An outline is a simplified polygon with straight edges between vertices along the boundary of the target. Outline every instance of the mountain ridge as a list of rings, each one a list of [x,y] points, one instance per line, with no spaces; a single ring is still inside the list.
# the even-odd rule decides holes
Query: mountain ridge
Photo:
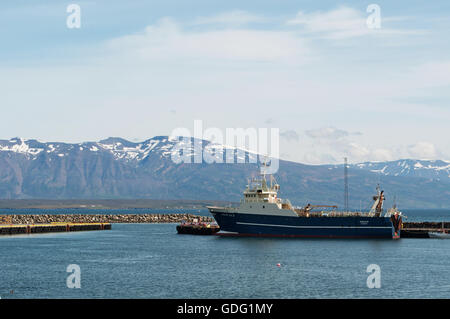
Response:
[[[35,199],[39,198],[72,199],[120,199],[143,198],[167,200],[178,199],[239,201],[247,178],[258,171],[258,163],[236,164],[216,163],[210,164],[203,162],[199,164],[174,163],[171,158],[180,142],[165,136],[156,136],[141,142],[132,142],[119,137],[112,137],[95,142],[70,143],[56,142],[40,142],[34,139],[15,138],[8,140],[0,140],[0,199]],[[450,162],[438,161],[405,159],[395,161],[358,163],[349,165],[350,206],[360,207],[360,200],[368,204],[377,184],[385,188],[388,199],[397,196],[399,204],[413,208],[450,208]],[[280,169],[275,175],[282,187],[281,195],[290,198],[294,204],[303,205],[309,202],[343,205],[343,164],[312,165],[280,160]],[[205,140],[200,151],[217,158],[221,146]],[[255,160],[255,153],[244,152],[245,158]],[[194,150],[188,155],[192,157],[200,150]]]

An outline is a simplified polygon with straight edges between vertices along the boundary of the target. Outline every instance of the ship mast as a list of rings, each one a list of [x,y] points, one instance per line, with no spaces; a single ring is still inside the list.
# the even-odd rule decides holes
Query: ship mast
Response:
[[[262,163],[260,171],[261,179],[261,186],[263,190],[268,191],[279,191],[280,188],[272,174],[267,174],[266,169],[270,166],[266,163],[268,162],[267,157],[265,157],[263,162]],[[268,185],[266,177],[266,175],[270,175],[270,184]]]
[[[347,157],[345,157],[344,160],[344,182],[345,186],[344,191],[344,204],[345,212],[348,212],[349,210],[349,198],[348,179],[348,166]]]
[[[267,189],[266,176],[266,170],[268,166],[267,163],[267,159],[265,156],[264,161],[262,164],[261,173],[262,178],[261,185],[263,189]]]

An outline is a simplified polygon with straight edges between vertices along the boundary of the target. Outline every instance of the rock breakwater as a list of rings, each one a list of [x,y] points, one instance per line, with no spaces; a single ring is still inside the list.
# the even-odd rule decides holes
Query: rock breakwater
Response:
[[[178,223],[184,220],[191,222],[195,219],[204,222],[211,222],[215,220],[211,217],[199,216],[191,214],[178,213],[180,214],[93,214],[46,214],[24,215],[4,215],[1,217],[5,217],[13,224],[33,224],[56,223]]]

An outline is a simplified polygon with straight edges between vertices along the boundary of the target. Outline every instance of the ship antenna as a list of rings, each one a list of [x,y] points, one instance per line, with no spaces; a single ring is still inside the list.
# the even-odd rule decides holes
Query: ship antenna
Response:
[[[349,200],[348,177],[348,166],[347,157],[345,157],[344,160],[344,182],[345,186],[344,191],[344,203],[345,211],[348,212],[349,210]]]
[[[264,178],[265,180],[266,170],[268,165],[267,164],[267,158],[268,157],[264,156],[264,160],[262,164],[262,168],[261,171]]]

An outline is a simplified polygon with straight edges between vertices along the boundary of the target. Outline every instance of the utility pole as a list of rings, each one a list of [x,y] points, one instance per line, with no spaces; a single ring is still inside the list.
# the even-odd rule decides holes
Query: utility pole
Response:
[[[345,157],[344,160],[344,181],[345,185],[344,192],[344,200],[345,212],[348,212],[349,210],[349,200],[348,177],[348,170],[347,157]]]

